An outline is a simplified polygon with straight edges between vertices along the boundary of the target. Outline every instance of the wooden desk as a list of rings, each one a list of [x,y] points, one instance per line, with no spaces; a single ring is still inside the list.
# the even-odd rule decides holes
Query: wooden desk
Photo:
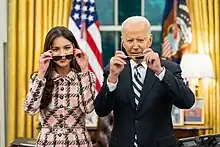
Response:
[[[206,130],[212,130],[212,128],[203,127],[201,126],[202,127],[194,126],[196,127],[192,127],[186,126],[188,127],[174,127],[174,131],[176,136],[178,139],[188,137],[192,137],[202,135],[204,135]],[[90,135],[93,143],[95,143],[96,139],[96,135],[97,135],[96,133],[97,129],[95,128],[87,128]]]
[[[203,126],[199,127],[195,126],[197,127],[192,127],[186,126],[188,127],[174,127],[174,131],[176,135],[176,136],[178,139],[188,137],[192,137],[202,135],[204,135],[206,130],[212,130],[212,128],[202,127]]]
[[[97,130],[97,128],[94,128],[90,127],[92,128],[88,127],[87,128],[88,132],[91,138],[93,144],[97,143],[96,142]]]

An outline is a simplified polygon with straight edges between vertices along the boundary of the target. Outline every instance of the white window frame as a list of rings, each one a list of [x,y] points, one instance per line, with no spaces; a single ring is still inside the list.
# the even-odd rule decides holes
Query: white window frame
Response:
[[[121,27],[122,26],[118,25],[118,0],[114,0],[114,25],[100,25],[100,31],[106,32],[110,31],[108,32],[115,32],[114,38],[115,40],[115,49],[118,49],[119,48],[118,44],[119,46],[119,37],[121,37],[117,35],[120,35],[117,33],[121,31]],[[162,29],[161,25],[152,25],[151,28],[152,33],[154,31],[161,31]],[[141,16],[144,16],[145,8],[145,0],[141,0]]]

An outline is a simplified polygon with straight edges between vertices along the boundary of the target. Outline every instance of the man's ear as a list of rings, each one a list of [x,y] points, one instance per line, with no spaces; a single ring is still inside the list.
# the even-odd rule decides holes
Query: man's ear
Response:
[[[123,51],[124,52],[127,57],[128,55],[124,46],[124,42],[121,36],[121,44],[120,48],[121,46],[121,51]]]
[[[152,35],[153,34],[150,34],[146,43],[147,43],[146,46],[147,44],[147,48],[151,47],[153,38]]]
[[[122,35],[121,38],[121,47],[120,45],[121,49],[122,51],[124,47],[124,41]]]
[[[121,48],[124,48],[124,41],[122,39],[121,44]]]

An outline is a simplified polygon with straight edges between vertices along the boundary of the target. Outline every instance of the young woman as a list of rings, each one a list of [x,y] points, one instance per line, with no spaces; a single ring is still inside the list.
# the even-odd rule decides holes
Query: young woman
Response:
[[[49,31],[46,37],[44,47],[44,52],[39,59],[39,71],[31,76],[30,86],[25,103],[25,110],[29,115],[34,115],[40,111],[41,123],[41,129],[36,143],[36,147],[91,147],[92,145],[90,137],[85,127],[85,114],[92,112],[94,108],[93,103],[95,93],[96,79],[93,73],[88,70],[88,56],[81,50],[80,50],[76,40],[71,31],[64,27],[55,27]]]

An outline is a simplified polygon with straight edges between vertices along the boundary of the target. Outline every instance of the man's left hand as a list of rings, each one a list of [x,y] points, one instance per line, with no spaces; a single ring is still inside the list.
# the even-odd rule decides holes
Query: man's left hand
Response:
[[[159,75],[163,70],[163,68],[162,68],[160,59],[158,53],[154,52],[151,48],[148,48],[143,51],[144,56],[144,60],[146,63],[149,69],[150,69],[154,72],[155,72],[156,75]]]

